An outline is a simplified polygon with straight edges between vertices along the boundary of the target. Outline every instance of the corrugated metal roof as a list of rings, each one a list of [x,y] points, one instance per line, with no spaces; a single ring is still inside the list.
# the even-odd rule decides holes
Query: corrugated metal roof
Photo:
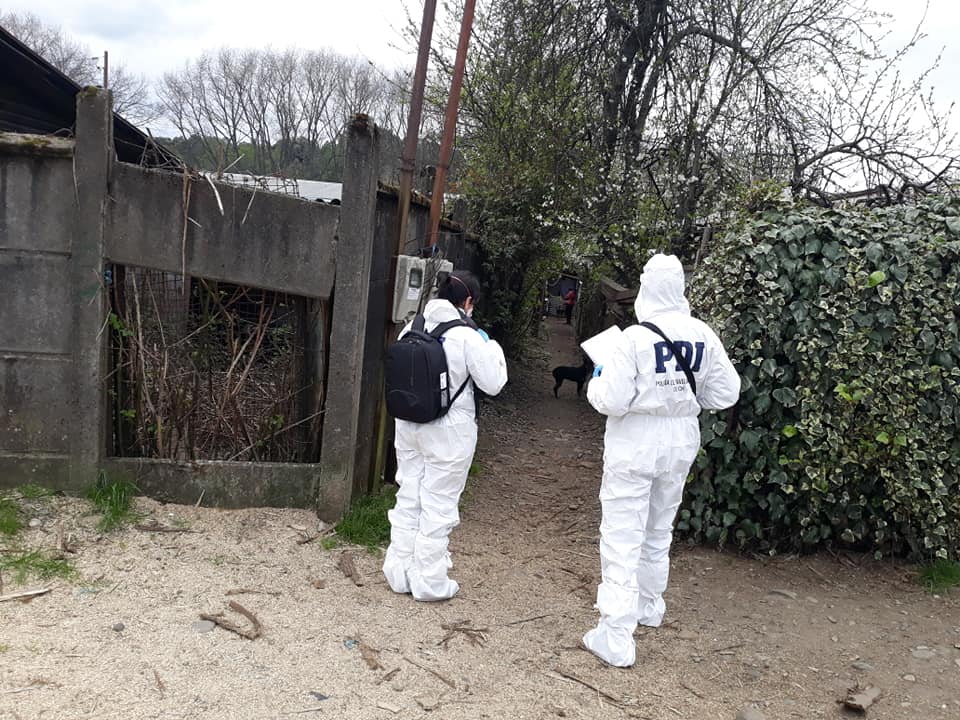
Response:
[[[239,173],[223,173],[219,176],[223,181],[236,185],[247,186],[278,193],[295,195],[305,200],[328,202],[337,202],[341,201],[342,184],[338,183],[267,176],[262,176]],[[217,177],[216,173],[207,173],[212,177]]]

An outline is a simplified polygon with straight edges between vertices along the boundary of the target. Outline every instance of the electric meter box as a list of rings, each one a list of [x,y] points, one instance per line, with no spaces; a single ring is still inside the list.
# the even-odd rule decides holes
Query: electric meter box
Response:
[[[436,261],[412,256],[398,256],[396,264],[395,289],[392,318],[394,323],[407,323],[418,313],[422,293],[426,283],[430,283],[429,298],[435,297],[438,284],[437,280],[444,275],[453,271],[453,263],[445,260]]]

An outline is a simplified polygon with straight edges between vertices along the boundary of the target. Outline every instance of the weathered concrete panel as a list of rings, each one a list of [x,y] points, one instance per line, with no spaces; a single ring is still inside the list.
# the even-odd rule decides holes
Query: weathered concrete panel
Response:
[[[69,451],[70,414],[68,410],[69,403],[71,366],[68,358],[49,358],[0,355],[0,451],[18,452],[65,453]]]
[[[69,295],[73,321],[70,332],[72,371],[68,394],[73,421],[70,435],[71,485],[87,486],[97,478],[100,460],[105,454],[108,418],[104,378],[108,375],[107,341],[108,333],[104,332],[109,305],[103,282],[104,262],[105,208],[109,202],[108,190],[114,161],[113,118],[109,92],[88,88],[77,95],[76,132],[74,167],[76,180],[77,226],[72,243],[69,267]]]
[[[0,166],[0,248],[64,253],[69,252],[72,231],[76,224],[76,204],[74,197],[72,163],[70,159],[15,156],[4,156]]]
[[[34,454],[30,455],[10,454],[0,451],[0,488],[12,488],[26,484],[35,484],[47,488],[71,492],[82,492],[86,488],[70,486],[70,464],[67,456]]]
[[[315,506],[320,470],[317,464],[258,464],[237,462],[203,461],[190,463],[151,459],[125,458],[108,458],[103,463],[109,477],[126,477],[137,486],[140,493],[159,500],[183,504],[195,504],[202,498],[202,505],[225,508],[262,507],[292,507],[311,508]]]
[[[291,197],[216,183],[224,214],[208,181],[190,180],[189,217],[185,249],[183,245],[185,181],[183,175],[117,163],[115,169],[106,254],[115,262],[180,272],[185,258],[186,274],[312,297],[327,297],[331,292],[334,274],[335,238],[340,212],[339,207],[309,202]]]
[[[47,255],[0,251],[0,286],[3,290],[3,320],[0,324],[0,351],[12,352],[69,353],[73,311],[71,306],[67,256]]]
[[[370,438],[376,431],[371,415],[382,392],[379,373],[363,375],[369,368],[367,361],[374,349],[367,346],[373,337],[382,355],[383,341],[383,324],[373,330],[371,319],[385,314],[386,300],[382,292],[376,297],[377,285],[374,277],[380,267],[373,259],[376,230],[377,182],[379,162],[379,138],[377,129],[366,117],[357,115],[349,125],[344,166],[342,214],[337,252],[337,288],[333,306],[329,363],[321,455],[322,475],[317,512],[323,520],[337,520],[347,511],[353,498],[369,490],[370,469],[376,464],[370,452]]]

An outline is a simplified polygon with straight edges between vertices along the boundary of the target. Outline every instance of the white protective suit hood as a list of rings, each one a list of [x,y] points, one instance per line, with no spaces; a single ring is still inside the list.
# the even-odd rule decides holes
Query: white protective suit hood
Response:
[[[452,303],[447,300],[439,299],[432,299],[426,305],[423,313],[426,323],[435,325],[461,318],[460,312]]]
[[[640,288],[635,303],[635,310],[638,322],[645,321],[667,312],[679,312],[690,316],[689,305],[684,295],[685,279],[682,264],[675,255],[655,254],[646,264],[642,273]]]

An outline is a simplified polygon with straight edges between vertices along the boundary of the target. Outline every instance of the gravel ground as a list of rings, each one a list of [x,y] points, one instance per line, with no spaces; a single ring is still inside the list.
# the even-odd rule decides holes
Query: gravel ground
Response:
[[[0,595],[43,587],[53,590],[28,602],[0,601],[0,718],[205,718],[620,718],[732,720],[750,706],[767,718],[847,718],[837,702],[851,688],[873,686],[881,691],[867,718],[960,718],[960,592],[934,597],[918,589],[912,567],[855,555],[759,558],[682,545],[674,549],[666,626],[638,632],[638,664],[630,670],[607,668],[576,644],[597,618],[592,606],[599,575],[597,540],[602,421],[568,383],[554,400],[549,367],[574,361],[574,340],[563,322],[549,321],[542,360],[516,370],[508,392],[485,410],[478,460],[484,469],[468,486],[461,525],[450,542],[461,593],[449,602],[425,604],[391,593],[379,573],[380,556],[359,548],[324,549],[316,540],[317,520],[310,511],[267,509],[230,511],[164,504],[138,497],[142,528],[155,524],[173,531],[128,528],[101,535],[85,501],[58,497],[29,503],[35,526],[22,533],[25,546],[53,548],[66,536],[78,574],[75,579],[14,585],[8,576]],[[229,606],[237,602],[263,625],[255,640],[201,621],[201,614],[220,614],[243,630],[253,625]],[[361,585],[346,577],[339,566],[345,551],[354,559]]]

